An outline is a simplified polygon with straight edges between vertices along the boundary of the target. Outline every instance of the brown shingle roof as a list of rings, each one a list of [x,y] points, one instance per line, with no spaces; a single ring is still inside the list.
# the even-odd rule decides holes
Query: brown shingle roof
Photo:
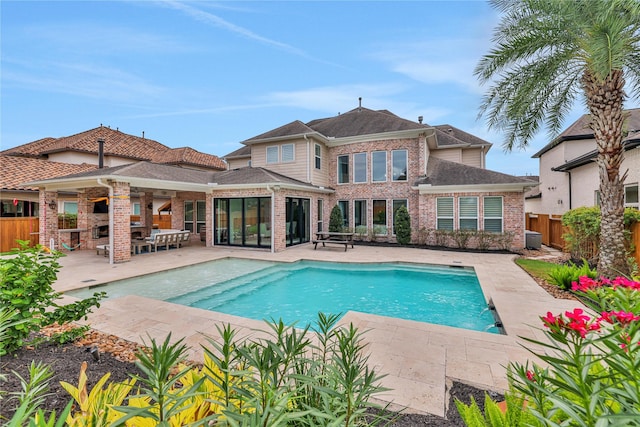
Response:
[[[277,128],[254,137],[247,140],[243,143],[248,143],[260,140],[276,138],[280,138],[290,136],[299,135],[307,133],[313,133],[314,130],[298,120],[289,123],[284,125]]]
[[[434,186],[463,185],[510,184],[515,183],[534,183],[530,180],[485,169],[474,167],[433,157],[431,156],[428,162],[426,176],[418,180],[416,184],[430,184]]]
[[[98,154],[98,139],[104,139],[104,155],[109,156],[114,156],[126,158],[137,161],[151,161],[175,164],[182,158],[188,164],[225,170],[226,166],[219,157],[184,148],[174,150],[154,140],[124,133],[104,126],[100,126],[74,135],[58,138],[45,138],[0,152],[6,155],[46,158],[50,154],[67,151]]]
[[[225,159],[229,159],[244,158],[251,157],[251,147],[249,146],[244,146],[224,156]]]
[[[223,172],[216,173],[213,177],[211,182],[217,183],[219,185],[231,185],[254,184],[277,183],[304,186],[317,189],[318,187],[305,182],[288,177],[261,167],[244,167]]]
[[[337,138],[355,136],[383,133],[406,130],[419,129],[428,129],[429,126],[401,118],[387,111],[376,111],[365,108],[357,108],[346,113],[330,118],[316,120],[306,123],[309,127],[327,137],[333,137]]]
[[[531,156],[534,158],[538,158],[551,149],[565,141],[581,139],[590,139],[594,137],[593,132],[590,127],[590,122],[591,118],[590,114],[585,114],[563,131],[560,135],[537,152]],[[625,112],[628,116],[624,125],[624,130],[629,132],[627,139],[635,138],[634,133],[639,132],[640,130],[640,108],[625,110]]]
[[[448,124],[434,126],[436,130],[438,147],[442,147],[448,145],[457,145],[461,144],[478,145],[492,145],[491,143],[476,136],[461,130]]]
[[[53,162],[35,158],[0,155],[0,182],[2,182],[2,190],[38,190],[37,188],[20,186],[20,184],[29,181],[59,177],[98,169],[96,165],[80,164],[72,164]]]

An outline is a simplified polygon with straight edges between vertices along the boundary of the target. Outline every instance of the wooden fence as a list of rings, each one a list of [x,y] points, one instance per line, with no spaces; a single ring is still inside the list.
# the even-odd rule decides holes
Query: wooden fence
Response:
[[[0,218],[0,253],[4,253],[9,251],[14,248],[18,247],[16,240],[21,240],[30,241],[30,245],[32,246],[38,243],[39,239],[38,233],[39,229],[39,218],[35,217],[9,217],[5,218]]]
[[[561,217],[547,214],[537,214],[527,213],[525,217],[525,226],[527,230],[537,232],[541,234],[541,240],[542,244],[561,250],[566,251],[565,242],[562,236],[566,231],[566,228],[562,226]],[[632,254],[635,258],[636,262],[640,265],[640,223],[635,223],[631,228],[631,242],[634,250]]]
[[[30,245],[33,246],[39,242],[39,217],[8,217],[6,218],[0,218],[0,253],[5,253],[18,246],[15,240],[21,240],[30,241]],[[153,224],[162,229],[171,229],[171,215],[153,215]],[[67,219],[59,219],[58,224],[59,229],[70,228],[76,228],[76,223]],[[139,221],[139,216],[131,215],[131,221]]]

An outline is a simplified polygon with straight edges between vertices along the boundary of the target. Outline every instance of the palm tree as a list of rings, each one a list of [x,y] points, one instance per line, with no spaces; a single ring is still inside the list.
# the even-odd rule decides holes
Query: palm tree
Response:
[[[489,127],[506,132],[505,151],[511,151],[515,146],[525,148],[542,125],[548,128],[551,135],[557,135],[567,114],[578,96],[583,97],[591,116],[591,125],[597,145],[597,163],[600,179],[601,216],[600,251],[598,273],[608,277],[629,273],[624,244],[624,182],[626,171],[621,175],[620,168],[623,157],[623,104],[626,97],[640,98],[640,0],[492,0],[492,5],[502,13],[501,20],[493,35],[495,46],[477,65],[475,73],[483,84],[491,82],[480,109],[480,116],[486,116]]]

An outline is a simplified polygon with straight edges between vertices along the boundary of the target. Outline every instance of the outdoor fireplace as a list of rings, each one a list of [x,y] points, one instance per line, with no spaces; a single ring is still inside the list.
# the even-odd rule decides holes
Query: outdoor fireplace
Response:
[[[94,239],[98,239],[104,237],[108,237],[109,235],[109,226],[108,224],[106,225],[102,225],[94,226],[92,229],[92,238]]]

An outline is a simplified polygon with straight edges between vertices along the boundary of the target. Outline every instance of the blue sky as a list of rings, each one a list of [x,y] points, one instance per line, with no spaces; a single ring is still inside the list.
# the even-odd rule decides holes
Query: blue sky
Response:
[[[221,156],[241,147],[240,142],[297,119],[303,121],[332,116],[356,108],[360,96],[364,107],[389,110],[411,121],[422,115],[428,125],[449,124],[495,143],[487,158],[487,168],[518,175],[538,173],[538,161],[529,157],[549,141],[547,133],[541,132],[527,151],[502,152],[502,135],[489,131],[477,115],[483,91],[472,72],[480,57],[491,49],[491,34],[500,17],[485,1],[342,2],[270,1],[253,2],[171,1],[1,1],[1,149],[5,149],[45,137],[68,136],[103,124],[130,134],[146,136],[173,148],[185,146]],[[567,126],[585,112],[579,104],[564,122]]]

